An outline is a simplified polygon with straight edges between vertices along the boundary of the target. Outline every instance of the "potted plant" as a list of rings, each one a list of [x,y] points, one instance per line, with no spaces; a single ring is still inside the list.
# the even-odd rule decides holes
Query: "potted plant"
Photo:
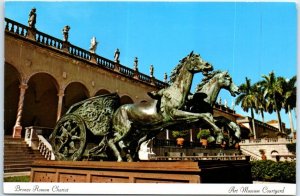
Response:
[[[177,141],[177,145],[182,147],[184,142],[184,137],[189,133],[186,131],[172,131],[172,135],[174,138],[178,138],[175,140]]]
[[[265,151],[262,149],[259,150],[259,151],[261,155],[262,160],[267,160],[267,158],[265,154]]]
[[[210,130],[208,129],[202,129],[198,132],[197,137],[197,139],[200,139],[200,143],[204,146],[206,147],[208,142],[207,143],[207,139],[210,135]]]

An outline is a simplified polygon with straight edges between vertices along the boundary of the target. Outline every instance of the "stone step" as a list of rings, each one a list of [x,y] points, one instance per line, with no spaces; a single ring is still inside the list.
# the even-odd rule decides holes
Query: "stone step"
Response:
[[[20,164],[30,164],[34,161],[32,160],[4,160],[4,165]]]
[[[20,172],[31,171],[31,167],[27,166],[28,167],[14,168],[4,169],[4,173]]]

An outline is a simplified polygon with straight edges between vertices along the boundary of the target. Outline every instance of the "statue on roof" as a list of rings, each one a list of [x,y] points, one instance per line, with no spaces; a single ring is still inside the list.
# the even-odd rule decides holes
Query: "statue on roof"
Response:
[[[95,52],[97,48],[98,42],[97,42],[95,37],[92,37],[91,41],[90,50],[91,53],[95,53]]]
[[[63,29],[63,31],[62,29],[63,34],[64,38],[63,36],[63,41],[68,42],[68,38],[70,27],[71,26],[66,25]]]
[[[117,48],[114,54],[114,61],[117,63],[121,62],[119,60],[120,52],[118,48]]]
[[[35,29],[36,19],[36,8],[32,8],[29,14],[28,24],[30,28],[31,28]]]

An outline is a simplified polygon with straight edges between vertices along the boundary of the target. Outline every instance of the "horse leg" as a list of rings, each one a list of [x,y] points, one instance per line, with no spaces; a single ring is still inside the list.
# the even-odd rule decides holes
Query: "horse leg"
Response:
[[[126,146],[123,140],[120,140],[118,143],[118,144],[122,151],[126,154],[127,162],[133,162],[133,159],[128,149],[128,146]]]
[[[217,135],[216,143],[219,144],[222,142],[223,136],[221,129],[215,125],[213,117],[211,113],[193,113],[180,110],[174,110],[173,113],[173,118],[176,120],[180,120],[195,121],[201,119],[202,119],[212,127],[214,131]]]
[[[115,143],[114,139],[109,139],[108,144],[108,145],[112,150],[114,154],[117,159],[118,162],[122,162],[123,161],[120,153],[115,144]]]

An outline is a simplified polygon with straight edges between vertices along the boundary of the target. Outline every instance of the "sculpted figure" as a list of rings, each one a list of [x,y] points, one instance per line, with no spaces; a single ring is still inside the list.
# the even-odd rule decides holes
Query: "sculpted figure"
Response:
[[[32,10],[30,12],[28,22],[29,27],[35,29],[36,19],[36,8],[32,8]]]
[[[92,37],[91,41],[90,50],[91,53],[95,53],[95,52],[97,48],[98,42],[97,42],[95,37]]]
[[[134,62],[134,71],[138,71],[138,59],[139,58],[135,57]]]
[[[120,53],[119,49],[117,48],[114,54],[114,61],[117,63],[119,63],[119,59]]]
[[[70,28],[71,27],[67,25],[67,26],[64,27],[62,31],[63,33],[63,41],[68,42],[68,37]]]
[[[153,77],[154,71],[154,69],[153,65],[150,65],[150,77]]]

